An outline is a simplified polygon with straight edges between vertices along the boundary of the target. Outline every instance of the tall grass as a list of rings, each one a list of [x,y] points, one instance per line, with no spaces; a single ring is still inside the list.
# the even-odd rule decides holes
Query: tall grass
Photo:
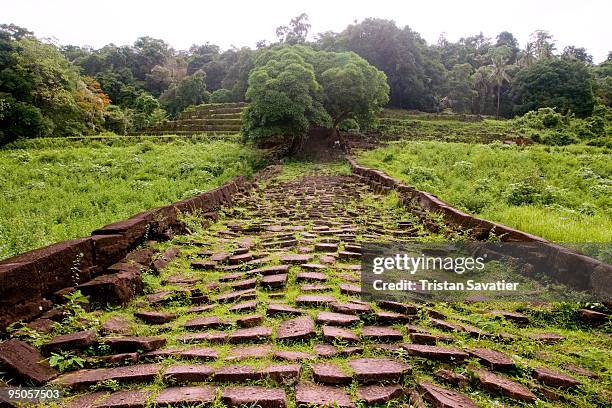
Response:
[[[522,147],[494,143],[489,145],[424,141],[399,141],[378,149],[362,153],[359,158],[360,163],[372,167],[379,168],[421,190],[431,192],[450,204],[473,214],[529,232],[557,242],[612,242],[612,162],[609,149],[580,145],[561,147],[536,146]]]
[[[117,145],[94,142],[69,144],[59,138],[56,143],[49,141],[39,148],[30,145],[26,148],[16,145],[0,150],[0,259],[59,241],[88,235],[95,228],[123,219],[150,208],[167,204],[213,188],[238,175],[248,175],[263,165],[263,159],[258,152],[237,143],[218,141],[196,143],[178,140],[166,143],[155,144],[150,141]]]

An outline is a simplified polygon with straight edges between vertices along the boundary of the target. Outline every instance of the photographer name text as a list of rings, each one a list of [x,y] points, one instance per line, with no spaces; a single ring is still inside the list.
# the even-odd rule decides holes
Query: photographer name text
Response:
[[[422,279],[417,281],[407,280],[402,280],[395,282],[386,282],[379,279],[372,282],[373,289],[377,291],[423,291],[427,292],[438,291],[508,291],[510,292],[518,290],[519,283],[515,282],[507,282],[504,280],[489,282],[482,282],[471,280],[464,282],[454,282]]]

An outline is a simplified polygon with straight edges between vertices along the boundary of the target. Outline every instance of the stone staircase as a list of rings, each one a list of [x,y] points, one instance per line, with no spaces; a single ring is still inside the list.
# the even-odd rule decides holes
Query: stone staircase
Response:
[[[144,130],[139,134],[154,135],[165,135],[169,134],[184,135],[198,135],[203,134],[216,136],[237,134],[240,130],[241,126],[241,113],[247,104],[243,102],[229,103],[206,104],[200,105],[182,112],[176,120],[167,121],[157,126]]]
[[[598,386],[600,374],[580,366],[577,345],[586,332],[544,328],[514,305],[501,310],[483,302],[474,317],[463,303],[457,307],[389,301],[367,302],[360,299],[360,258],[364,242],[405,242],[430,236],[416,216],[383,200],[358,175],[302,174],[268,180],[249,192],[237,194],[233,207],[226,207],[217,222],[190,235],[178,236],[168,243],[153,243],[130,254],[126,261],[147,271],[147,284],[125,308],[94,310],[81,317],[82,330],[56,335],[52,326],[37,325],[45,341],[37,349],[16,338],[0,344],[0,359],[21,382],[62,386],[68,395],[61,406],[107,408],[115,407],[180,406],[338,407],[375,406],[436,407],[523,406],[537,402],[545,406],[604,406],[607,396]],[[66,351],[83,356],[86,368],[73,367],[60,375],[43,358]],[[599,356],[605,355],[604,334],[595,330],[589,335],[598,340]],[[50,321],[63,321],[64,315],[55,311],[42,317]],[[590,322],[605,321],[606,315],[587,317]],[[555,355],[565,362],[560,368]]]

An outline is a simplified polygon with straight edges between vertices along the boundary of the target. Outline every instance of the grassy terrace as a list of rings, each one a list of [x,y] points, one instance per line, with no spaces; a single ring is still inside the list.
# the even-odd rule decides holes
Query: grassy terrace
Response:
[[[386,109],[381,113],[376,129],[382,136],[412,140],[424,140],[475,143],[489,143],[495,141],[513,140],[519,136],[511,127],[508,121],[470,115],[444,114],[430,114],[399,109]]]
[[[361,153],[358,161],[364,165],[377,168],[421,190],[433,193],[443,200],[465,211],[559,242],[612,242],[612,218],[610,210],[612,203],[612,162],[609,150],[579,145],[560,147],[532,146],[524,148],[499,144],[488,145],[426,141],[398,141],[378,149]]]
[[[182,140],[171,140],[166,143],[155,143],[141,138],[134,140],[127,138],[111,138],[74,140],[56,139],[31,140],[0,149],[0,188],[3,203],[0,207],[0,259],[63,240],[87,235],[95,228],[126,218],[144,210],[170,203],[211,189],[238,175],[248,175],[263,164],[260,154],[238,143],[201,139],[197,142]]]

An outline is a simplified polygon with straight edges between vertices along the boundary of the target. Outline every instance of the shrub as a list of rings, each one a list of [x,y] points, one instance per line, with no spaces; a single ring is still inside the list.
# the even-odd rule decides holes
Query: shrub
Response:
[[[49,359],[49,366],[56,368],[61,372],[72,370],[84,367],[85,359],[76,355],[70,351],[58,353],[51,353],[51,357]]]
[[[529,177],[517,183],[511,183],[508,187],[505,193],[507,203],[515,206],[534,204],[551,204],[554,202],[556,190],[550,187],[545,185],[541,179],[534,177]]]
[[[210,103],[226,103],[233,102],[233,94],[231,90],[221,88],[214,91],[210,96]]]
[[[357,132],[361,129],[357,121],[351,118],[342,121],[339,126],[339,129],[343,131],[352,131]]]
[[[130,122],[128,117],[125,113],[119,106],[113,105],[108,105],[104,114],[104,128],[109,131],[113,132],[119,135],[125,135],[130,125]]]
[[[555,129],[563,127],[564,124],[567,118],[553,108],[545,107],[547,108],[541,108],[535,111],[530,111],[523,115],[513,120],[513,122],[516,126],[533,129]]]
[[[590,140],[604,136],[612,131],[612,110],[602,105],[598,105],[594,110],[592,116],[584,119],[577,118],[571,113],[564,115],[558,112],[553,108],[541,108],[535,111],[531,111],[510,121],[512,126],[517,127],[520,132],[534,141],[542,144],[562,146],[578,143],[582,140]]]
[[[435,174],[432,169],[420,166],[415,166],[411,167],[407,167],[403,169],[403,173],[408,176],[413,183],[420,183],[429,181],[433,181],[437,180],[437,176]]]
[[[568,130],[557,130],[555,131],[547,131],[543,132],[540,138],[540,142],[547,145],[560,146],[565,146],[571,144],[577,143],[581,140]]]

